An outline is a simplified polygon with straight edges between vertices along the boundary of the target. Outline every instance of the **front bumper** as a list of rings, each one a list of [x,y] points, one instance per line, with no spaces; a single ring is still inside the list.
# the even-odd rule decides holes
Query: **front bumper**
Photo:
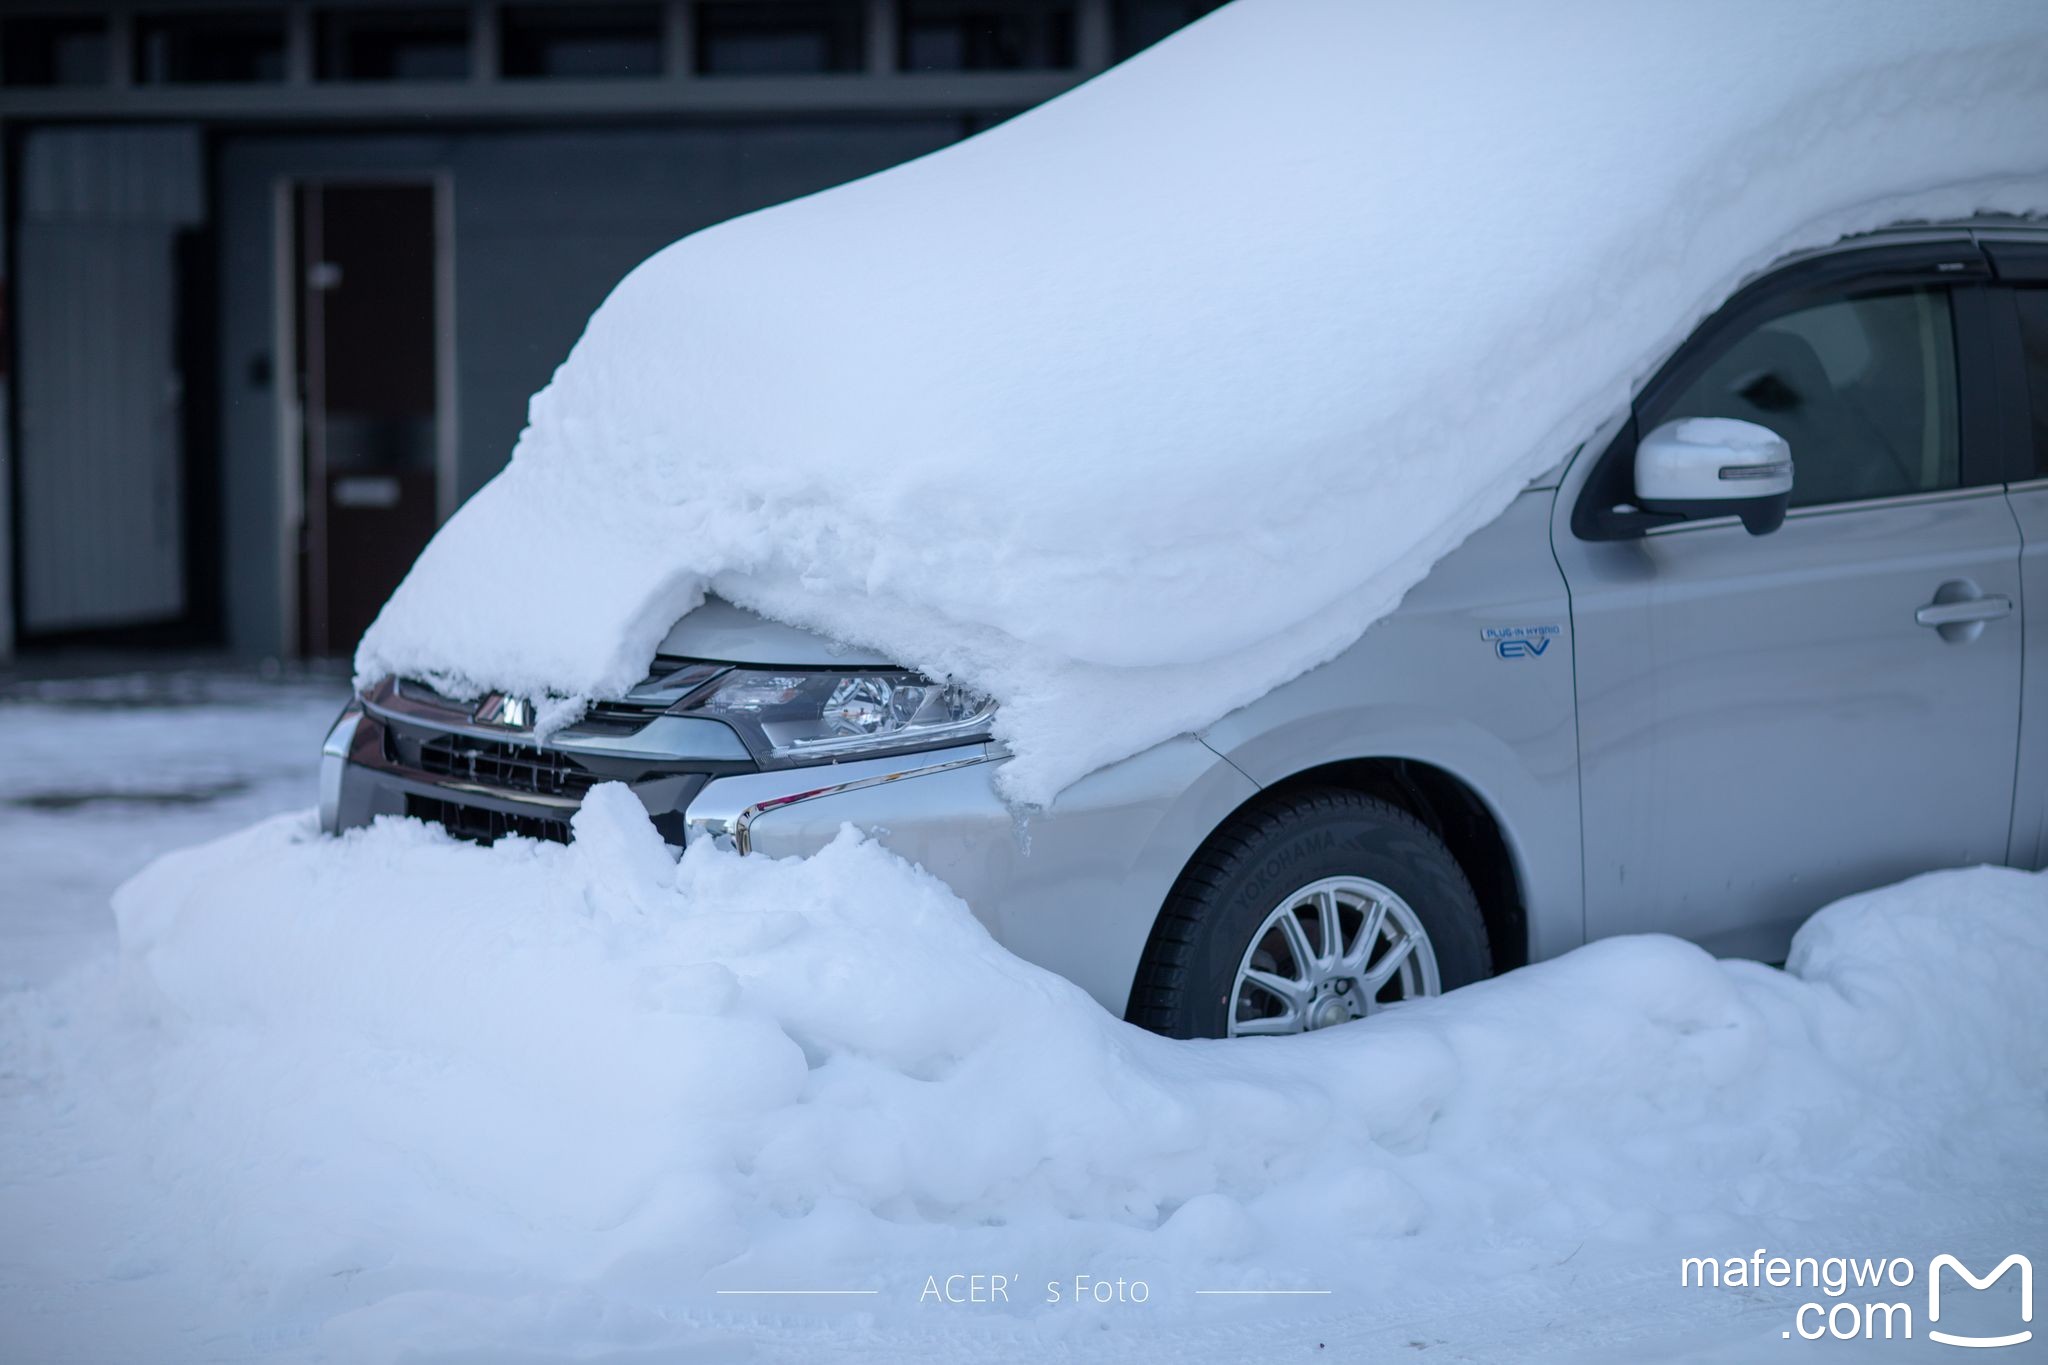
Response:
[[[642,801],[656,827],[673,846],[705,839],[743,854],[752,851],[760,818],[796,804],[992,763],[1000,751],[982,742],[912,754],[765,771],[754,763],[736,734],[718,722],[660,715],[623,727],[571,726],[542,744],[525,731],[482,725],[441,701],[416,699],[388,684],[346,708],[323,745],[320,784],[321,825],[331,834],[362,826],[384,815],[419,817],[481,842],[511,835],[567,842],[574,814],[588,789],[602,782],[623,782]]]
[[[591,751],[570,731],[541,746],[473,732],[437,729],[374,695],[351,726],[345,714],[323,759],[322,787],[334,791],[330,832],[363,826],[384,815],[429,819],[463,836],[486,841],[511,834],[566,842],[582,794],[601,780],[626,783],[671,845],[704,843],[775,858],[813,854],[850,824],[947,884],[1008,950],[1072,980],[1120,1016],[1157,909],[1200,841],[1258,789],[1195,738],[1178,738],[1093,774],[1065,791],[1049,810],[1024,813],[1007,806],[994,783],[1006,751],[982,742],[904,755],[766,771],[749,761]]]

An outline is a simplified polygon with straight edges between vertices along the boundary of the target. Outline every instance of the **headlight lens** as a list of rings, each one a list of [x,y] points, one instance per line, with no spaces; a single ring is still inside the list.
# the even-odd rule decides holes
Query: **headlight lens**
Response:
[[[737,729],[763,763],[791,764],[859,757],[987,739],[996,704],[961,687],[905,671],[818,671],[734,669],[680,702],[673,711],[723,720]]]

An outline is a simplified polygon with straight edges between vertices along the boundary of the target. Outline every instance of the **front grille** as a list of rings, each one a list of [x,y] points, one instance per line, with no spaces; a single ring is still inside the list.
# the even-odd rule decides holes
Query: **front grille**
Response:
[[[504,728],[495,732],[476,727],[468,703],[459,703],[419,683],[400,680],[370,699],[382,746],[364,765],[384,769],[404,794],[401,805],[405,815],[444,826],[454,837],[485,844],[510,835],[567,844],[574,807],[600,782],[638,783],[660,777],[660,801],[672,805],[655,817],[656,828],[673,843],[682,843],[682,811],[715,773],[752,770],[745,762],[706,763],[681,772],[676,761],[632,752],[575,752],[537,743],[530,730]],[[699,682],[697,670],[715,677],[726,665],[689,665],[680,669],[668,660],[644,686],[659,694],[596,703],[563,733],[564,742],[634,735]],[[388,811],[400,804],[395,793],[377,810]]]
[[[565,820],[513,814],[417,795],[407,795],[405,812],[407,816],[441,825],[455,838],[488,845],[500,838],[514,836],[563,844],[570,843],[570,824]]]
[[[585,738],[614,738],[635,734],[685,696],[729,669],[729,665],[657,659],[653,671],[622,698],[592,702],[570,726],[569,733]],[[389,683],[390,693],[401,705],[403,717],[437,728],[463,729],[476,721],[479,700],[457,700],[416,679],[399,678]]]
[[[420,741],[418,765],[422,771],[441,777],[452,777],[511,793],[580,798],[593,785],[591,775],[554,750],[457,734],[441,734]]]

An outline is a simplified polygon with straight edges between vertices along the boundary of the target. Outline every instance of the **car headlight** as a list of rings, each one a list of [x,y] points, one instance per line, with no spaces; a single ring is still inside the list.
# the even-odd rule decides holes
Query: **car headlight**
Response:
[[[719,719],[737,729],[758,760],[770,767],[866,756],[986,740],[996,708],[994,701],[951,683],[934,681],[914,672],[879,670],[836,671],[732,669],[677,703],[671,713]]]

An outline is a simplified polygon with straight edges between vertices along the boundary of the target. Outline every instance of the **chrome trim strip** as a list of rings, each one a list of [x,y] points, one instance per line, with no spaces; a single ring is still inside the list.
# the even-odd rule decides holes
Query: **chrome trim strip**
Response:
[[[655,670],[648,679],[630,689],[623,698],[624,702],[645,706],[657,713],[701,690],[733,671],[734,665],[715,661],[668,659],[657,657]]]
[[[385,719],[424,725],[443,732],[479,739],[588,756],[638,758],[674,761],[752,762],[752,756],[736,731],[723,722],[707,717],[680,717],[651,712],[647,723],[630,735],[579,735],[581,719],[542,739],[532,727],[497,726],[478,723],[468,705],[440,705],[404,695],[395,682],[388,681],[370,689],[361,699],[365,708]],[[629,692],[626,701],[644,700]]]
[[[438,730],[474,738],[539,747],[531,731],[476,724],[467,709],[459,711],[404,697],[395,686],[380,685],[364,693],[362,698],[365,709],[385,719],[426,725]]]
[[[2005,486],[2008,493],[2015,493],[2048,490],[2048,477],[2042,477],[2009,483]]]
[[[761,816],[805,801],[879,786],[910,778],[930,775],[995,761],[1006,754],[985,752],[975,755],[829,785],[757,802],[742,809],[723,829],[711,832],[728,834],[736,852],[744,856],[751,851],[751,826]]]
[[[544,746],[567,753],[604,757],[646,758],[668,761],[706,760],[724,762],[752,762],[752,756],[737,732],[723,722],[709,718],[657,715],[633,734],[616,736],[578,735],[574,725],[555,733]]]
[[[1992,484],[1871,499],[1846,501],[1792,509],[1786,513],[1787,522],[1875,509],[1911,506],[2001,496],[2008,490],[2008,485]],[[1740,524],[1739,517],[1731,515],[1687,521],[1648,529],[1643,535],[1648,538]]]
[[[363,719],[362,707],[352,701],[342,712],[322,744],[318,772],[317,798],[320,827],[325,834],[337,834],[342,784],[356,732]]]
[[[2002,484],[1989,484],[1880,498],[1844,501],[1793,509],[1787,512],[1787,520],[1810,518],[1863,510],[1938,503],[1999,496],[2005,491]]]
[[[384,719],[424,725],[441,732],[479,739],[580,755],[682,761],[752,762],[752,757],[736,732],[722,722],[707,718],[656,716],[637,733],[618,736],[577,735],[574,724],[541,741],[532,730],[484,726],[455,717],[450,712],[408,700],[393,706],[388,700],[364,701],[366,709]]]
[[[418,774],[406,769],[392,769],[396,774],[445,790],[481,796],[508,803],[539,806],[573,812],[580,808],[581,799],[515,791],[465,781],[438,779],[433,774]]]
[[[1717,529],[1741,525],[1740,518],[1733,514],[1724,516],[1684,521],[1646,528],[1643,533],[1643,539],[1657,538],[1680,533]]]

